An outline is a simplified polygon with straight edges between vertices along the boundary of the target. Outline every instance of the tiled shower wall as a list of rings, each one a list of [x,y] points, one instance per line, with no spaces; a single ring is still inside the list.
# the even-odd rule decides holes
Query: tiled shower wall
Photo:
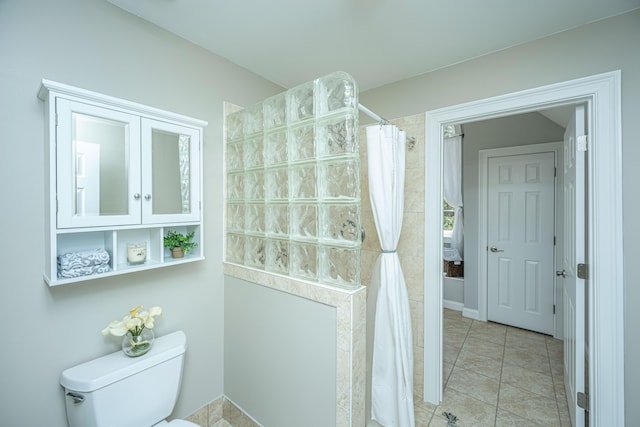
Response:
[[[414,354],[414,394],[420,398],[415,401],[422,400],[423,393],[424,343],[423,331],[424,305],[424,199],[425,178],[424,167],[425,125],[425,114],[419,114],[390,121],[406,132],[408,137],[415,137],[415,144],[412,149],[407,142],[405,186],[405,199],[403,225],[398,247],[398,252],[408,291],[412,319]],[[368,169],[366,153],[366,126],[360,126],[360,160],[362,204],[362,221],[366,236],[362,246],[362,284],[366,286],[370,285],[374,264],[381,250],[370,203],[368,184]]]

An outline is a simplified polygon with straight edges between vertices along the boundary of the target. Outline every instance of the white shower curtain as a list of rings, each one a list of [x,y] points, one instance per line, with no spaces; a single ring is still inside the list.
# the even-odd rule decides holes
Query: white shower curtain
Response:
[[[407,290],[400,263],[396,250],[402,226],[404,203],[405,148],[406,133],[391,125],[376,125],[367,127],[367,146],[369,183],[371,204],[382,251],[376,262],[371,282],[371,294],[376,296],[375,310],[372,370],[372,419],[387,427],[413,427],[415,423],[413,400],[413,352],[411,320]]]
[[[460,257],[464,259],[463,250],[464,237],[463,228],[463,210],[462,187],[461,179],[462,177],[462,136],[456,136],[444,139],[443,162],[444,179],[443,180],[443,196],[446,202],[454,208],[454,218],[451,241],[451,247],[458,250]]]

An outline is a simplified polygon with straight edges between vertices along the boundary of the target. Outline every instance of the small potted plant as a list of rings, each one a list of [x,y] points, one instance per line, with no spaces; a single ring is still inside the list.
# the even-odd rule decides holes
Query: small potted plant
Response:
[[[192,241],[195,234],[195,230],[185,235],[181,233],[169,230],[164,238],[164,246],[170,249],[172,254],[172,258],[183,258],[185,254],[192,250],[198,244]]]

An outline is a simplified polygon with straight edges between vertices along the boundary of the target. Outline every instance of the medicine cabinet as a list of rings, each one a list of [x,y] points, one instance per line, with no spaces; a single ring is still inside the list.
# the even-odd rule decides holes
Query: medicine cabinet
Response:
[[[207,122],[51,81],[43,80],[39,95],[45,104],[47,157],[45,161],[48,197],[46,227],[47,246],[44,277],[48,285],[57,285],[193,261],[203,259],[202,224],[202,180],[201,169],[202,131]],[[185,234],[193,233],[193,241],[198,244],[184,258],[174,259],[163,243],[167,231],[176,231]]]

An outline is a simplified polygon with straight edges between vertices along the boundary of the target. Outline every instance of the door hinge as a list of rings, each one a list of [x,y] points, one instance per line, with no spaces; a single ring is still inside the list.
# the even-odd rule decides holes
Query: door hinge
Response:
[[[553,241],[553,245],[556,246],[556,236],[554,236]]]
[[[588,412],[589,410],[589,397],[588,393],[578,392],[577,395],[577,406],[581,408]]]
[[[588,265],[586,264],[581,263],[577,265],[577,277],[581,279],[588,279]]]
[[[557,167],[554,167],[554,177],[557,177]]]
[[[577,151],[587,151],[588,147],[588,138],[587,134],[582,136],[578,136],[576,141],[577,147]]]
[[[555,316],[556,312],[556,306],[554,303],[553,308],[553,313]]]

